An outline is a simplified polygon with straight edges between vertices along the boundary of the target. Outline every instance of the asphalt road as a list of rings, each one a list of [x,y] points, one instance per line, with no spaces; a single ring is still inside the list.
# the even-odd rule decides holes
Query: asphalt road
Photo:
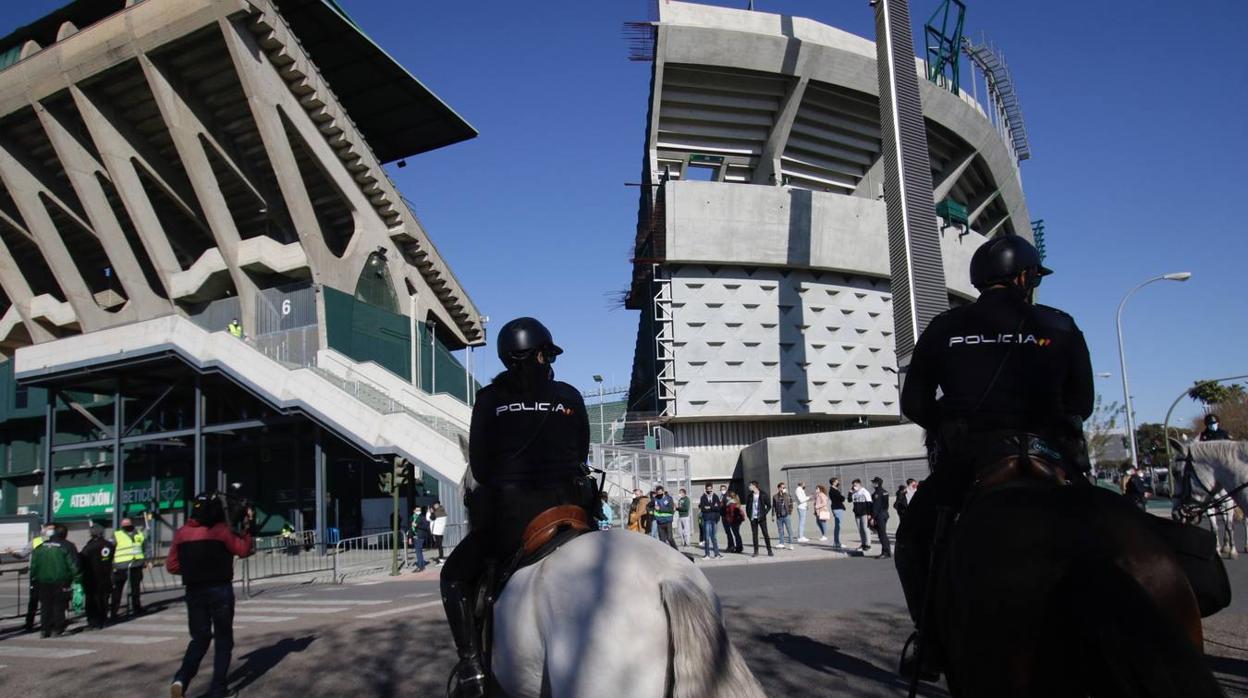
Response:
[[[454,659],[436,591],[436,575],[432,572],[344,585],[270,586],[252,600],[239,599],[232,682],[243,697],[440,696]],[[771,696],[903,696],[906,690],[894,672],[896,654],[909,630],[891,563],[868,558],[826,559],[704,568],[721,596],[730,634]],[[19,621],[0,622],[0,695],[40,697],[163,696],[186,643],[185,611],[175,595],[164,601],[149,601],[158,612],[93,633],[73,632],[65,637],[44,640],[18,631]],[[1248,697],[1248,559],[1227,562],[1238,597],[1233,607],[1206,621],[1207,652],[1229,695]],[[201,673],[189,695],[198,697],[205,689],[209,675]],[[938,688],[927,688],[923,695],[946,695]],[[211,654],[201,668],[210,673]]]

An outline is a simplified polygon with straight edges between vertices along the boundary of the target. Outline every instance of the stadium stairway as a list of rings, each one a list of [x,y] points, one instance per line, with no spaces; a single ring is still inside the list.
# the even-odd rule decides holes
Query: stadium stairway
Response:
[[[294,366],[273,360],[254,347],[224,331],[210,333],[183,317],[171,315],[21,348],[15,354],[15,374],[19,381],[172,354],[199,371],[220,373],[283,412],[302,412],[371,456],[399,455],[450,485],[457,486],[467,469],[459,437],[466,438],[471,409],[447,395],[427,396],[376,364],[358,363],[332,350],[320,350],[315,367]]]

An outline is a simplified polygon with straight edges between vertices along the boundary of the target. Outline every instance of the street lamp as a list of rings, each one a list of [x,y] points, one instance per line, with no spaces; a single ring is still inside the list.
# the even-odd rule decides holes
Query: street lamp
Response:
[[[1165,274],[1151,278],[1137,285],[1126,294],[1118,307],[1116,318],[1116,325],[1125,405],[1132,467],[1139,467],[1138,459],[1134,417],[1129,390],[1125,353],[1122,329],[1122,314],[1126,303],[1134,293],[1149,284],[1158,281],[1186,281],[1193,275],[1189,272],[1178,272]]]
[[[605,443],[606,439],[605,432],[605,422],[603,400],[604,393],[603,376],[595,374],[591,377],[598,384],[599,396],[600,428],[600,439],[599,443]]]

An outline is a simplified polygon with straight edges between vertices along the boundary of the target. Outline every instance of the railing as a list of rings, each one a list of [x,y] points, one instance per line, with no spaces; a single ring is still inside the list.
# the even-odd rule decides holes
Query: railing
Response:
[[[24,616],[29,598],[28,566],[23,563],[19,565],[7,566],[0,570],[0,618],[6,619]]]
[[[335,583],[340,583],[347,578],[390,570],[393,563],[392,545],[394,540],[392,530],[378,533],[340,540],[335,546],[333,554],[333,574]],[[466,523],[447,524],[442,540],[442,552],[447,556],[469,531]],[[400,531],[399,569],[410,568],[415,564],[415,556],[405,530]],[[429,538],[425,542],[427,547],[425,557],[428,562],[437,557],[436,547]]]
[[[244,593],[250,597],[251,583],[258,580],[333,571],[334,561],[329,554],[322,553],[316,530],[295,531],[288,536],[267,537],[256,540],[252,555],[239,561]]]
[[[391,397],[381,389],[366,381],[358,379],[345,379],[323,368],[317,367],[309,367],[312,371],[325,380],[381,414],[405,413],[423,423],[453,442],[457,442],[460,437],[467,439],[467,432],[447,419],[428,415],[417,412]]]

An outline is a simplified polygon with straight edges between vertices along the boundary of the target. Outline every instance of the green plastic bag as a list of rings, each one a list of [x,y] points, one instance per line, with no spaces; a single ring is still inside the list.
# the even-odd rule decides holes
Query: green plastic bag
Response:
[[[85,595],[82,585],[78,582],[73,582],[71,589],[71,606],[74,613],[83,613],[85,605]]]

